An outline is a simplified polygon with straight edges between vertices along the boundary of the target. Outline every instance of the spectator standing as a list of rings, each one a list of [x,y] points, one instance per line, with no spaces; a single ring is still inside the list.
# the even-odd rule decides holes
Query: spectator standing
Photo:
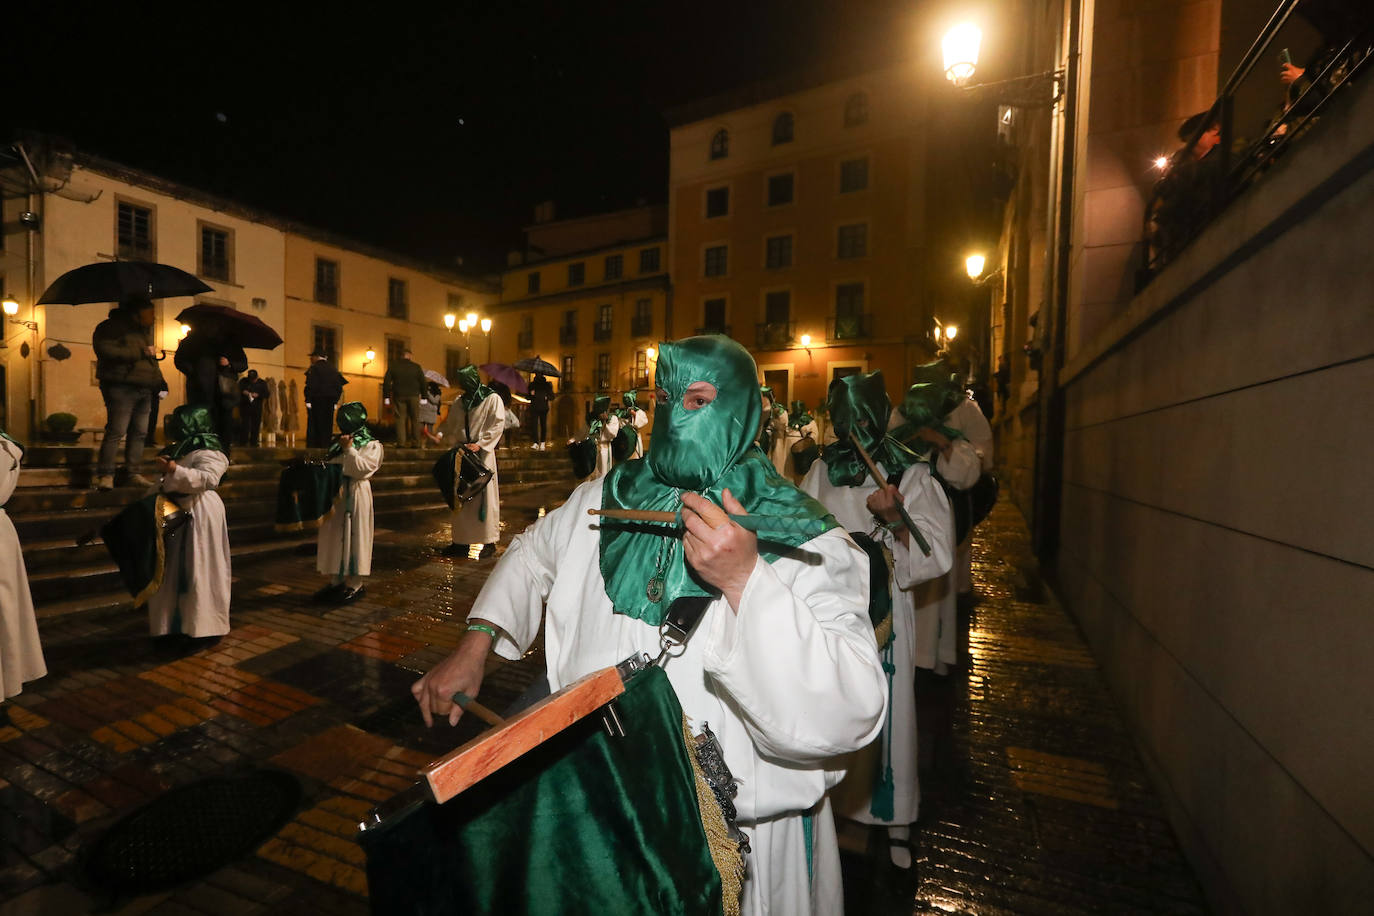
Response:
[[[304,399],[307,410],[307,446],[311,448],[324,448],[329,446],[333,438],[334,414],[335,408],[342,396],[344,386],[348,383],[339,372],[328,362],[328,355],[318,347],[310,354],[313,361],[305,374]]]
[[[998,357],[998,365],[994,376],[996,384],[996,392],[1001,410],[1005,411],[1006,402],[1009,392],[1011,377],[1011,370],[1005,354]]]
[[[257,371],[250,369],[245,377],[239,381],[240,393],[240,431],[239,442],[243,445],[258,447],[265,406],[269,399],[270,388],[267,382],[259,377]]]
[[[247,358],[242,347],[224,340],[211,327],[196,327],[184,338],[176,352],[175,365],[186,377],[186,405],[205,407],[209,413],[214,432],[227,454],[234,439],[234,409],[240,398],[238,375],[247,369]]]
[[[432,381],[427,383],[424,397],[420,400],[418,416],[420,431],[420,447],[427,447],[429,443],[439,444],[440,438],[435,432],[435,427],[438,422],[439,408],[442,402],[442,390],[438,384]]]
[[[97,360],[96,373],[107,414],[106,424],[94,484],[95,489],[106,490],[113,488],[116,459],[121,443],[125,445],[123,470],[130,484],[149,487],[152,482],[137,472],[143,457],[152,400],[165,384],[153,345],[154,305],[147,298],[128,298],[95,328],[93,344]]]
[[[529,406],[526,411],[529,417],[532,446],[535,450],[545,451],[547,446],[549,405],[554,395],[553,386],[542,373],[536,373],[528,387]]]
[[[165,378],[160,388],[151,399],[147,429],[145,439],[145,445],[151,447],[155,445],[156,439],[156,430],[162,401],[170,394]]]
[[[398,447],[419,447],[418,421],[421,397],[425,393],[427,384],[422,367],[412,360],[412,352],[407,348],[399,360],[389,364],[383,379],[383,391],[384,403],[394,407],[397,442]]]

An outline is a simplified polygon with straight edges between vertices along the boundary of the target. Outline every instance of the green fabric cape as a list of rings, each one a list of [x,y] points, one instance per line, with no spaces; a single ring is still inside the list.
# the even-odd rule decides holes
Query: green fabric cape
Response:
[[[749,514],[821,521],[826,531],[837,524],[824,507],[783,478],[753,442],[762,418],[754,360],[741,345],[726,337],[711,334],[662,344],[655,379],[668,398],[655,411],[651,446],[644,460],[617,464],[605,478],[602,509],[640,509],[678,512],[683,492],[696,492],[720,505],[722,491],[728,487]],[[614,611],[659,626],[672,602],[681,597],[715,596],[719,593],[695,576],[684,560],[680,529],[650,524],[603,521],[600,527],[600,568]],[[815,535],[803,532],[760,539],[760,555],[770,563]],[[686,410],[682,400],[689,385],[696,381],[708,382],[718,390],[715,400],[698,410]],[[662,594],[658,601],[651,600],[646,589],[657,571],[662,579]]]
[[[491,388],[481,383],[479,371],[476,366],[469,364],[459,369],[456,375],[455,383],[463,392],[459,399],[465,409],[469,413],[488,396],[494,393]]]
[[[423,804],[358,835],[365,854],[373,916],[513,913],[540,916],[574,913],[625,916],[648,914],[722,914],[722,879],[711,855],[679,703],[663,669],[651,668],[632,676],[614,705],[628,737],[609,737],[599,715],[588,716],[443,805]]]
[[[181,405],[173,411],[168,431],[175,443],[165,452],[168,458],[176,460],[190,452],[203,449],[224,452],[223,444],[214,431],[214,425],[207,408],[200,406]]]
[[[356,449],[360,449],[375,439],[366,425],[367,415],[365,407],[359,402],[354,401],[343,404],[337,409],[336,420],[340,433],[352,435],[352,446]],[[332,458],[342,453],[343,445],[335,439],[326,453],[326,458]]]
[[[284,469],[279,482],[275,520],[275,529],[282,532],[317,529],[331,511],[341,486],[343,474],[342,466],[315,461],[291,466]]]
[[[828,394],[829,415],[838,440],[824,447],[822,452],[831,485],[838,486],[861,486],[869,477],[867,469],[848,439],[853,436],[887,475],[898,474],[919,460],[918,456],[900,442],[885,433],[891,409],[881,370],[866,374],[858,374],[835,380],[830,386]]]
[[[944,383],[928,383],[918,382],[909,388],[898,410],[905,422],[889,431],[889,435],[923,458],[928,456],[933,448],[933,444],[915,435],[921,428],[930,427],[950,439],[964,438],[960,431],[943,425],[940,421],[949,411],[940,412],[948,400],[948,385]]]

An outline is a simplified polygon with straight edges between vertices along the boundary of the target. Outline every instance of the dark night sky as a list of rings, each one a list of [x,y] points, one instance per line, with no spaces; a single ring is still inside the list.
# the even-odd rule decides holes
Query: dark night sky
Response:
[[[375,3],[354,14],[347,4],[176,4],[160,19],[157,5],[109,4],[26,3],[8,43],[9,77],[0,128],[33,127],[67,136],[83,149],[296,219],[437,261],[464,255],[468,268],[499,268],[538,200],[555,199],[560,217],[664,200],[667,180],[667,107],[829,59],[859,55],[876,67],[921,53],[938,56],[938,37],[917,26],[923,4],[890,0],[704,0],[663,2],[494,0],[441,6]]]

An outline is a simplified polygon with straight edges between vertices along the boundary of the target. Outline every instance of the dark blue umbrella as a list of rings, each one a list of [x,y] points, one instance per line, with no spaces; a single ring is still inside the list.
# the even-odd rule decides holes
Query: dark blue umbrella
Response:
[[[554,365],[537,357],[531,358],[524,358],[513,364],[513,368],[523,372],[538,373],[550,377],[561,378],[561,374]]]
[[[212,288],[190,273],[168,265],[153,262],[120,260],[92,263],[70,270],[58,277],[44,292],[36,304],[79,304],[99,302],[118,302],[127,296],[157,299],[211,292]]]

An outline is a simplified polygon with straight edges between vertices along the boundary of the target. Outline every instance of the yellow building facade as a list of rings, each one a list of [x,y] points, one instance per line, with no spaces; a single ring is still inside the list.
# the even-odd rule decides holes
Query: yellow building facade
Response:
[[[538,356],[556,366],[564,376],[554,383],[559,395],[550,416],[553,435],[577,435],[583,430],[585,409],[597,395],[611,395],[617,404],[623,390],[638,389],[642,406],[650,411],[653,360],[659,343],[668,336],[665,319],[671,295],[666,263],[668,239],[662,235],[654,235],[518,263],[503,274],[500,304],[493,307],[492,352],[497,361],[510,363],[522,358]]]
[[[172,363],[183,332],[176,314],[197,301],[228,306],[258,317],[281,334],[284,344],[272,350],[246,350],[250,367],[264,377],[296,382],[297,409],[303,426],[302,376],[316,343],[333,344],[336,364],[350,382],[346,395],[367,405],[370,415],[378,417],[380,383],[389,351],[408,343],[423,366],[446,370],[451,355],[442,315],[455,307],[484,309],[498,298],[496,282],[439,271],[371,247],[341,239],[125,166],[73,151],[36,146],[29,150],[36,171],[6,170],[0,177],[5,189],[0,274],[4,296],[17,304],[17,314],[4,317],[4,346],[0,348],[0,424],[21,439],[37,442],[44,417],[59,412],[76,415],[78,430],[103,429],[106,414],[96,380],[92,333],[113,305],[35,305],[47,285],[68,270],[89,263],[119,259],[163,262],[194,274],[213,289],[197,296],[157,300],[155,335],[169,392],[160,409],[163,417],[184,400],[184,381]],[[318,301],[320,260],[334,264],[334,306]],[[364,368],[364,350],[376,349],[376,360]]]
[[[914,73],[890,69],[777,94],[745,90],[689,106],[672,114],[669,202],[670,268],[674,288],[670,337],[715,331],[728,334],[753,351],[763,377],[784,401],[798,397],[815,406],[833,377],[882,367],[894,397],[900,394],[914,364],[932,358],[935,308],[927,288],[926,108]]]

